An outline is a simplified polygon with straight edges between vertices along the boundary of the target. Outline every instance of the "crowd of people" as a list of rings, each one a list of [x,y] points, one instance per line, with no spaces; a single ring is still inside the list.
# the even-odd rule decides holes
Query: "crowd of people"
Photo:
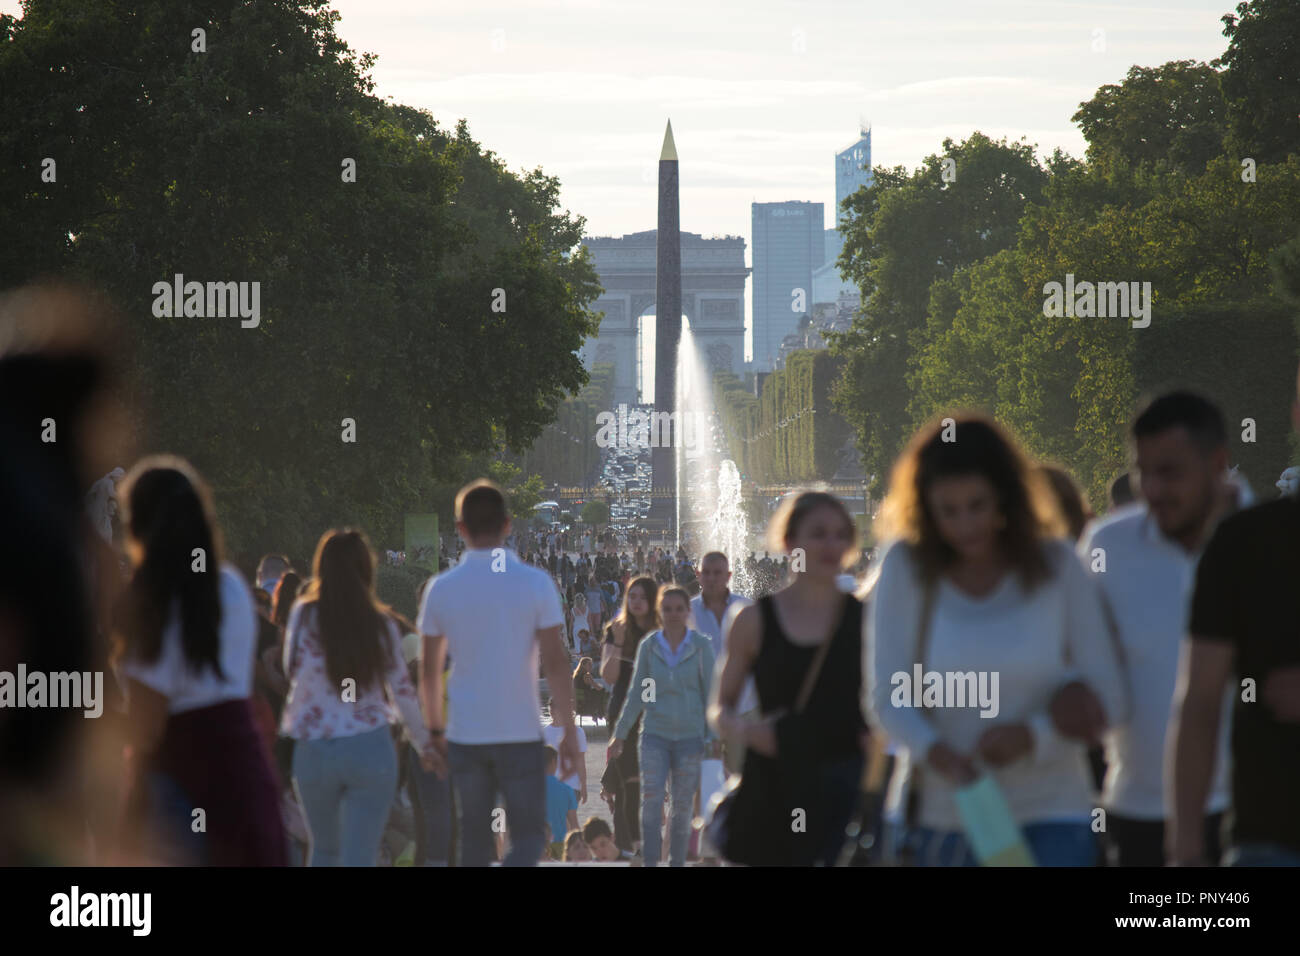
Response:
[[[1259,504],[1233,471],[1226,422],[1213,402],[1184,390],[1156,396],[1132,417],[1133,474],[1115,484],[1110,512],[1097,518],[1064,470],[1033,462],[1000,425],[982,415],[955,413],[918,432],[897,461],[875,529],[882,549],[864,573],[855,519],[835,495],[811,488],[787,495],[766,528],[771,576],[746,596],[732,591],[728,556],[590,541],[513,527],[502,490],[484,479],[465,486],[454,503],[461,550],[424,584],[414,622],[375,597],[376,552],[356,528],[325,529],[308,569],[268,553],[252,579],[224,559],[219,517],[202,476],[176,456],[145,456],[124,473],[115,494],[125,546],[118,554],[82,502],[96,461],[88,444],[33,441],[26,401],[39,394],[72,426],[93,421],[106,366],[90,345],[53,346],[47,335],[0,358],[0,431],[9,450],[0,467],[12,540],[33,542],[20,561],[7,549],[3,602],[7,655],[32,671],[106,673],[105,720],[89,730],[55,707],[0,711],[5,780],[0,790],[0,861],[295,865],[532,865],[544,860],[813,866],[852,860],[899,865],[1300,865],[1300,646],[1295,639],[1300,501],[1292,494]],[[585,714],[609,736],[601,780],[587,780]],[[711,802],[705,762],[719,761],[735,774]],[[411,820],[411,847],[387,845],[403,807]],[[588,809],[597,792],[609,813]]]

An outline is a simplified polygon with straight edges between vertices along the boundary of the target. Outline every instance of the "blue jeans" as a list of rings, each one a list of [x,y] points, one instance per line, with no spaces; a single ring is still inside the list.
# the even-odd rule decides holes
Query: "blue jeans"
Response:
[[[425,771],[419,762],[419,756],[413,747],[408,746],[410,786],[414,793],[414,805],[419,818],[417,822],[419,836],[417,843],[421,850],[421,857],[415,861],[415,866],[446,867],[449,863],[452,832],[452,813],[451,783],[449,776],[439,777],[433,772]]]
[[[309,867],[351,866],[375,866],[382,836],[388,821],[397,787],[398,771],[396,751],[388,726],[360,734],[328,739],[296,741],[293,758],[293,784],[305,816],[310,838]]]
[[[449,761],[458,819],[458,866],[489,866],[494,858],[494,810],[498,809],[498,794],[503,799],[510,848],[503,863],[507,866],[533,866],[540,860],[545,838],[545,770],[543,762],[543,745],[540,739],[536,742],[466,745],[449,742]]]
[[[700,785],[704,740],[700,738],[670,740],[642,731],[638,744],[641,772],[641,821],[644,866],[657,866],[662,856],[662,818],[666,784],[671,771],[670,866],[684,866],[689,842],[694,796]]]
[[[1231,845],[1225,860],[1225,865],[1236,867],[1280,867],[1300,866],[1300,852],[1275,844],[1254,842]]]
[[[1023,835],[1038,866],[1049,867],[1089,867],[1097,864],[1099,850],[1096,836],[1088,823],[1037,823],[1022,826]],[[961,831],[938,831],[925,827],[906,828],[898,824],[891,824],[887,829],[888,846],[886,852],[896,859],[906,851],[911,853],[911,865],[928,867],[979,866],[978,862]]]

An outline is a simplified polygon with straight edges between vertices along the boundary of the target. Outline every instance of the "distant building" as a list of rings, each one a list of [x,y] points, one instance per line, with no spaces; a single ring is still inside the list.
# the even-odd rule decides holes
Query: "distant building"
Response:
[[[583,239],[604,290],[591,308],[604,313],[597,336],[586,341],[579,353],[586,369],[598,362],[614,365],[613,402],[631,405],[640,402],[647,377],[653,383],[654,367],[641,368],[641,317],[655,307],[657,230],[650,230],[617,237],[587,237]],[[740,236],[711,237],[681,232],[682,309],[711,370],[739,372],[744,364],[744,287],[749,271],[744,264],[745,240]]]
[[[836,207],[835,222],[840,222],[842,204],[846,198],[872,182],[871,161],[871,128],[864,124],[860,129],[859,139],[836,154]]]
[[[835,219],[837,223],[843,215],[842,204],[846,198],[871,183],[871,128],[864,124],[860,129],[859,140],[837,153],[835,167],[836,189]],[[837,228],[825,229],[825,260],[813,273],[813,304],[832,303],[845,294],[857,294],[856,286],[841,278],[837,261],[843,246],[843,236]]]
[[[753,361],[757,369],[770,370],[774,367],[783,338],[797,330],[800,317],[811,310],[814,296],[813,272],[825,263],[824,204],[800,201],[774,203],[753,203],[752,208],[753,273]]]
[[[801,322],[795,331],[785,337],[780,347],[775,365],[777,369],[784,368],[786,360],[792,352],[802,350],[818,350],[827,348],[826,333],[847,331],[859,306],[859,297],[856,291],[840,296],[835,302],[815,304],[808,316],[801,317]]]

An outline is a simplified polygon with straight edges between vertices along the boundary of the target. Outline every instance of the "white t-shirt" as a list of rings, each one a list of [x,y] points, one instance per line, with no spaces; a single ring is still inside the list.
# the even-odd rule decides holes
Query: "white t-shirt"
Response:
[[[416,627],[422,635],[446,637],[452,667],[447,686],[448,712],[447,740],[461,744],[485,744],[539,741],[540,733],[539,657],[536,631],[565,625],[559,593],[549,574],[522,562],[509,549],[466,549],[461,564],[433,578],[423,597]]]
[[[542,726],[543,743],[554,748],[558,751],[564,735],[564,729],[551,723]],[[586,754],[588,744],[585,732],[581,726],[575,726],[580,754]],[[581,791],[581,778],[576,772],[568,778],[561,778],[564,783],[576,791]],[[559,777],[560,771],[558,761],[555,777]]]
[[[1016,573],[1010,571],[990,594],[975,599],[942,577],[935,592],[923,670],[945,676],[972,674],[993,691],[992,677],[999,679],[991,708],[945,700],[946,707],[921,709],[907,692],[914,677],[923,589],[907,544],[900,542],[888,548],[868,611],[868,638],[863,651],[867,689],[865,702],[889,735],[907,748],[900,772],[891,783],[887,811],[894,820],[900,815],[911,767],[939,739],[962,754],[972,755],[982,734],[993,727],[1024,723],[1034,737],[1031,753],[1008,765],[991,771],[1018,823],[1089,822],[1094,803],[1083,743],[1059,736],[1047,710],[1055,692],[1071,680],[1080,679],[1098,696],[1110,724],[1127,722],[1131,706],[1116,645],[1111,636],[1098,586],[1064,540],[1044,542],[1053,575],[1026,594]],[[919,817],[921,825],[944,831],[963,830],[950,784],[937,773],[925,773]]]
[[[237,569],[223,563],[219,578],[219,593],[222,616],[219,631],[219,660],[226,680],[221,680],[209,666],[197,674],[187,664],[181,642],[180,600],[174,601],[163,634],[161,652],[157,660],[150,664],[128,658],[122,665],[123,674],[167,697],[169,714],[180,713],[228,701],[248,698],[252,691],[254,659],[258,629],[256,611],[251,592]]]
[[[1123,653],[1133,706],[1132,718],[1124,725],[1109,728],[1105,740],[1108,767],[1101,804],[1118,815],[1145,820],[1162,820],[1172,815],[1172,781],[1165,780],[1165,743],[1173,709],[1179,654],[1184,640],[1198,557],[1165,538],[1144,503],[1137,503],[1088,526],[1079,545],[1079,557],[1093,573],[1112,612]],[[1221,718],[1217,758],[1205,812],[1222,812],[1229,804],[1229,779],[1232,688],[1227,688]],[[1091,555],[1099,547],[1105,552],[1105,573]]]
[[[730,591],[721,621],[704,605],[702,593],[691,599],[688,626],[709,638],[713,646],[716,662],[721,660],[726,649],[726,639],[735,618],[742,609],[753,604],[752,600]],[[736,706],[736,714],[745,714],[759,707],[754,678],[750,675],[746,679]]]

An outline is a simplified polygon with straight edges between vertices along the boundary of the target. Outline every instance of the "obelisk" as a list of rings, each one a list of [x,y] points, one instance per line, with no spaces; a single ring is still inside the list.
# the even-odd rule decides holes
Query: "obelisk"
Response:
[[[659,161],[656,277],[655,427],[651,429],[652,451],[652,486],[659,495],[652,498],[651,517],[672,521],[676,513],[677,480],[674,447],[678,437],[668,423],[676,421],[668,416],[675,411],[676,368],[681,329],[682,302],[678,159],[669,119]],[[673,497],[661,496],[669,488]]]

